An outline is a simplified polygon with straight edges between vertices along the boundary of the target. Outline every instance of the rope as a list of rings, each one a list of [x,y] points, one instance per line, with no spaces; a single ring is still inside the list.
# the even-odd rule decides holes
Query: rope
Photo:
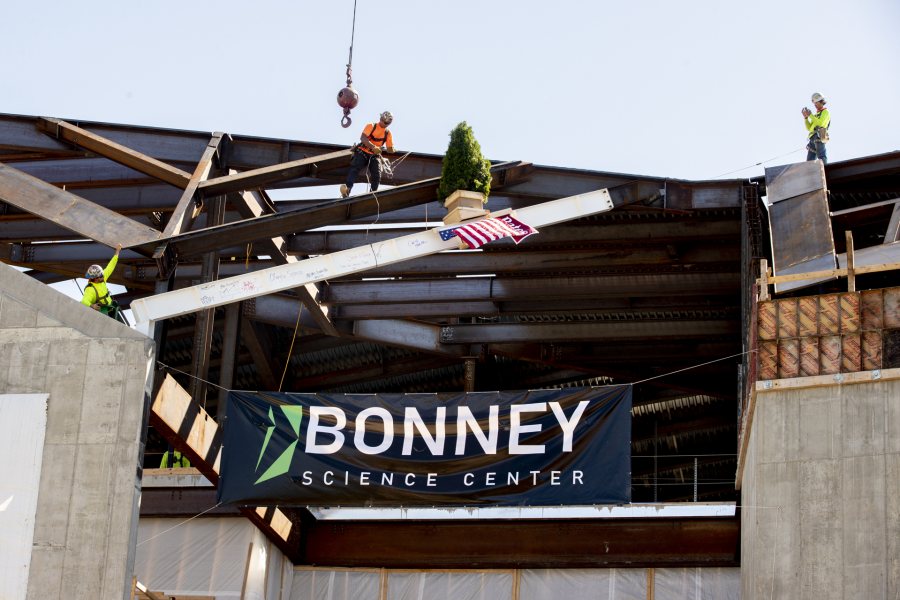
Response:
[[[651,380],[660,378],[697,368],[710,364],[724,360],[726,360],[747,354],[758,351],[756,350],[749,350],[746,351],[716,359],[670,372],[644,379],[628,384],[634,386]]]
[[[221,506],[221,501],[215,505],[171,527],[151,537],[136,544],[136,548],[163,535],[195,519]]]
[[[171,371],[177,372],[217,388],[227,392],[232,391],[232,390],[223,387],[210,381],[206,380],[183,371],[165,364],[158,360],[157,359],[157,364]]]
[[[277,391],[281,392],[286,373],[289,367],[293,349],[300,323],[303,306],[302,301],[299,301],[298,315],[288,354],[285,361],[285,365]]]
[[[715,359],[673,371],[650,377],[630,383],[622,384],[634,386],[645,382],[675,374],[733,358],[756,352],[758,351],[754,349]],[[170,366],[157,360],[156,363],[165,368],[182,374],[208,384],[225,391],[233,391],[229,389]],[[286,362],[289,363],[297,333],[299,329],[300,320],[302,313],[302,304],[301,304],[296,323],[294,333]],[[281,382],[277,391],[281,391],[283,382],[287,368],[287,363],[285,369],[282,375]]]
[[[742,168],[717,175],[709,179],[714,179],[735,173],[757,166],[788,156],[792,154],[801,150],[805,150],[806,146],[802,146],[785,154],[780,155]]]

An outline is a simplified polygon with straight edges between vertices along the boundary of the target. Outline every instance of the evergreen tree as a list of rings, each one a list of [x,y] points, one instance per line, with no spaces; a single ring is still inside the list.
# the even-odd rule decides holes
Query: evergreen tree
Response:
[[[450,141],[447,152],[443,158],[441,180],[437,191],[438,197],[442,201],[455,191],[460,190],[467,190],[483,193],[485,204],[490,191],[491,176],[490,171],[490,161],[483,158],[480,146],[474,135],[472,128],[464,121],[456,126],[450,134]]]

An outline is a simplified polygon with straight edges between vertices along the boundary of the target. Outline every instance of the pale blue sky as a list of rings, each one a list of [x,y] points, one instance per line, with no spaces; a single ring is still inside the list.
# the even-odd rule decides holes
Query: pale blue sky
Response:
[[[828,156],[835,161],[900,149],[895,103],[900,96],[900,3],[896,0],[819,1],[759,0],[754,2],[637,0],[613,3],[600,1],[358,0],[352,80],[362,96],[350,130],[341,129],[336,93],[344,85],[354,0],[253,2],[34,0],[5,3],[0,41],[3,112],[349,144],[358,137],[358,128],[386,108],[395,113],[394,134],[399,149],[440,154],[445,150],[450,129],[462,119],[472,125],[486,155],[493,159],[521,159],[539,164],[690,179],[710,178],[793,152],[766,165],[801,161],[805,135],[799,112],[815,90],[825,94],[834,118]],[[761,166],[728,175],[737,178],[762,174]]]

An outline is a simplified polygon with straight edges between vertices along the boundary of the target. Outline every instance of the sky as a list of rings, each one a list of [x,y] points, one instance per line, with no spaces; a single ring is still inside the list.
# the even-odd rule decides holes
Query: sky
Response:
[[[336,95],[345,85],[355,0],[303,1],[106,0],[5,2],[0,40],[0,112],[352,145],[363,125],[384,110],[393,111],[395,145],[402,151],[444,154],[451,129],[462,120],[471,125],[486,157],[498,160],[522,160],[544,165],[693,180],[758,176],[764,167],[804,160],[805,133],[800,112],[815,91],[825,95],[833,120],[828,151],[831,162],[900,149],[895,103],[900,94],[900,4],[897,0],[754,1],[708,0],[555,1],[509,0],[357,0],[352,67],[353,85],[361,96],[350,129],[342,129]]]

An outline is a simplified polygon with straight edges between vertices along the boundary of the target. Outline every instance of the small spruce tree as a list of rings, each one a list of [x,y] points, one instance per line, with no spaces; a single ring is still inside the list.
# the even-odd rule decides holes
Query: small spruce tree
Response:
[[[456,126],[450,134],[450,140],[447,151],[443,159],[441,178],[437,192],[438,198],[442,201],[457,190],[467,190],[483,193],[485,204],[490,191],[491,176],[490,171],[490,161],[483,158],[480,146],[474,135],[472,128],[464,121]]]

